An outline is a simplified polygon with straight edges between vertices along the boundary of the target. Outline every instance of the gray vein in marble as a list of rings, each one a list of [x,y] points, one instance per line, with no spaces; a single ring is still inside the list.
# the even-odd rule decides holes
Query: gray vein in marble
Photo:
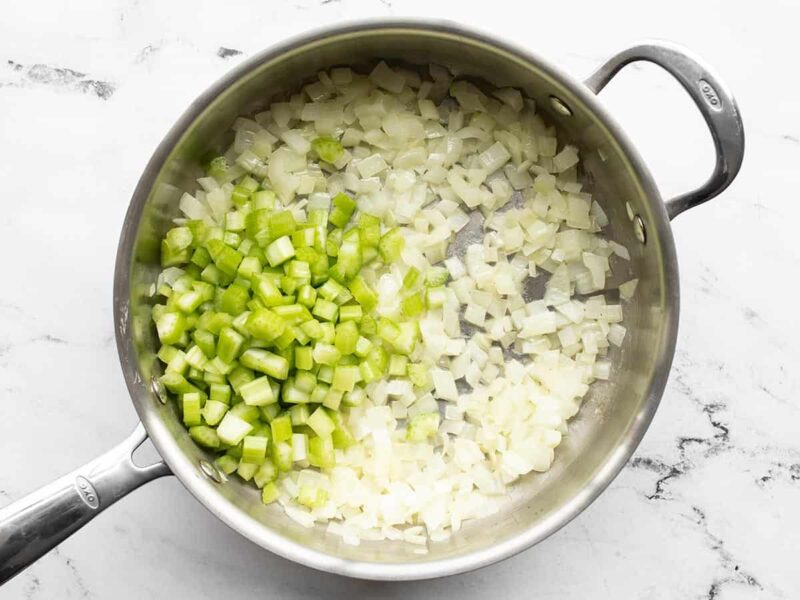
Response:
[[[224,59],[243,54],[241,50],[230,48],[220,46],[217,51],[217,56]]]
[[[789,134],[785,134],[781,136],[783,140],[789,141],[795,143],[800,143],[800,138],[797,137]]]
[[[777,462],[770,468],[766,474],[758,478],[756,482],[760,487],[764,487],[771,482],[778,478],[786,479],[792,482],[800,482],[800,463],[793,463]]]
[[[57,546],[52,552],[52,554],[64,563],[71,573],[82,598],[90,598],[91,594],[77,568],[71,559],[63,554]]]
[[[711,549],[718,555],[721,566],[727,574],[723,577],[715,577],[710,584],[705,597],[709,600],[719,599],[722,588],[729,584],[741,584],[761,591],[765,589],[754,576],[741,568],[736,559],[726,548],[723,539],[712,532],[709,527],[705,513],[698,507],[692,505],[693,519],[694,523],[700,527]]]
[[[6,63],[17,79],[13,81],[0,82],[0,86],[6,85],[11,86],[23,86],[33,84],[38,84],[74,90],[93,95],[102,100],[106,100],[112,96],[116,88],[113,83],[91,78],[87,74],[68,68],[55,66],[38,63],[27,66],[9,59]]]
[[[134,60],[135,63],[140,64],[145,62],[150,59],[150,57],[159,52],[162,48],[158,45],[148,44],[137,54]]]
[[[646,469],[659,475],[652,493],[645,495],[650,500],[665,500],[671,497],[667,490],[668,484],[684,475],[696,466],[689,455],[689,451],[693,446],[702,449],[705,457],[714,456],[730,448],[730,427],[718,415],[726,408],[723,404],[716,402],[705,402],[693,392],[692,388],[687,383],[680,367],[676,366],[674,370],[674,378],[675,386],[680,393],[692,401],[706,417],[714,432],[708,437],[687,437],[681,436],[676,439],[676,445],[679,455],[678,460],[671,464],[655,458],[644,456],[634,458],[629,465],[633,468]],[[678,357],[683,354],[679,352]]]
[[[41,584],[39,578],[35,575],[30,575],[26,584],[23,591],[25,598],[29,600],[34,596],[39,589]]]

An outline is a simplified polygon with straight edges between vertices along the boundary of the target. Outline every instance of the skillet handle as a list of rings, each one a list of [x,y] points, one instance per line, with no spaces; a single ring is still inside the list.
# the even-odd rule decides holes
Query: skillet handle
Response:
[[[727,87],[707,65],[681,46],[659,41],[643,43],[622,51],[609,59],[583,82],[595,93],[599,93],[614,76],[625,66],[633,62],[649,61],[663,68],[679,81],[699,109],[709,128],[716,151],[716,164],[711,176],[701,187],[666,201],[667,214],[671,220],[682,212],[713,198],[727,188],[736,176],[742,163],[745,143],[742,119],[735,99]]]
[[[136,466],[131,455],[148,437],[141,422],[129,437],[116,447],[72,472],[14,502],[0,509],[0,586],[56,546],[112,504],[145,483],[170,473],[168,466],[162,461],[143,467]]]

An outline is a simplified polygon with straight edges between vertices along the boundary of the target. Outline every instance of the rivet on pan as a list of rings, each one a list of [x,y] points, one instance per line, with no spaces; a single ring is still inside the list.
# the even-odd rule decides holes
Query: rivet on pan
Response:
[[[633,222],[634,228],[634,232],[637,239],[642,243],[646,243],[646,231],[644,223],[642,218],[637,214],[634,218]]]
[[[162,404],[167,404],[167,395],[166,390],[161,382],[155,375],[151,380],[151,389],[156,396]]]
[[[224,480],[224,476],[214,465],[207,461],[201,460],[199,464],[201,470],[208,478],[217,483],[222,483]]]
[[[556,96],[550,95],[550,101],[552,106],[556,112],[564,116],[571,117],[573,113],[570,107],[562,100]]]

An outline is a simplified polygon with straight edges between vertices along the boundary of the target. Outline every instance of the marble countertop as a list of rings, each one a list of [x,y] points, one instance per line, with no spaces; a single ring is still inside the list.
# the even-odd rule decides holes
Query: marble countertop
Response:
[[[800,546],[800,369],[800,320],[797,315],[799,249],[795,219],[800,219],[800,86],[795,75],[800,3],[760,3],[678,0],[657,5],[634,1],[525,3],[502,0],[486,3],[409,0],[242,0],[236,3],[144,0],[88,0],[78,3],[30,0],[15,4],[13,18],[0,19],[0,135],[4,143],[0,171],[3,210],[0,214],[0,433],[4,455],[0,469],[0,505],[12,500],[103,452],[123,438],[137,422],[118,365],[112,327],[111,284],[117,239],[131,192],[151,152],[180,113],[197,94],[243,58],[276,41],[309,28],[353,17],[410,15],[452,18],[530,47],[577,76],[587,74],[608,54],[640,38],[657,37],[685,44],[716,66],[737,96],[746,124],[748,150],[741,176],[723,196],[680,217],[673,225],[681,269],[682,309],[678,351],[660,410],[631,463],[591,507],[544,543],[505,562],[473,573],[437,581],[398,584],[359,582],[312,571],[260,550],[209,514],[172,478],[159,479],[118,504],[1,589],[1,599],[102,598],[357,598],[559,598],[720,599],[800,597],[797,557]],[[676,83],[653,66],[627,68],[601,96],[641,149],[666,197],[695,186],[710,172],[713,154],[702,120]]]

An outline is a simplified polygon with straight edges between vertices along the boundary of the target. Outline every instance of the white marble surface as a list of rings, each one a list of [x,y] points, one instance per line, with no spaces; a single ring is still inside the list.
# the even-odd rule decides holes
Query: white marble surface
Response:
[[[686,44],[717,67],[737,95],[746,123],[748,151],[740,177],[724,196],[677,219],[674,228],[681,268],[682,320],[674,368],[659,413],[630,465],[591,508],[543,544],[501,564],[474,573],[426,583],[384,584],[352,581],[308,570],[261,551],[208,514],[173,478],[159,479],[120,503],[3,588],[0,598],[316,598],[635,598],[800,598],[797,552],[800,547],[800,432],[797,295],[800,158],[800,86],[796,77],[800,4],[786,0],[759,3],[679,0],[658,4],[622,1],[527,3],[499,0],[483,3],[406,0],[243,0],[235,3],[145,0],[27,1],[0,20],[0,117],[2,205],[0,216],[0,431],[0,504],[22,495],[112,446],[136,423],[117,362],[111,318],[111,284],[117,237],[132,189],[152,150],[178,115],[201,90],[244,57],[277,40],[311,27],[352,17],[420,15],[453,18],[531,47],[578,76],[589,72],[605,55],[641,37],[661,37]],[[676,85],[654,67],[627,69],[602,96],[640,147],[666,196],[699,183],[710,169],[713,152],[701,119]],[[243,54],[222,58],[220,48],[239,49]]]

